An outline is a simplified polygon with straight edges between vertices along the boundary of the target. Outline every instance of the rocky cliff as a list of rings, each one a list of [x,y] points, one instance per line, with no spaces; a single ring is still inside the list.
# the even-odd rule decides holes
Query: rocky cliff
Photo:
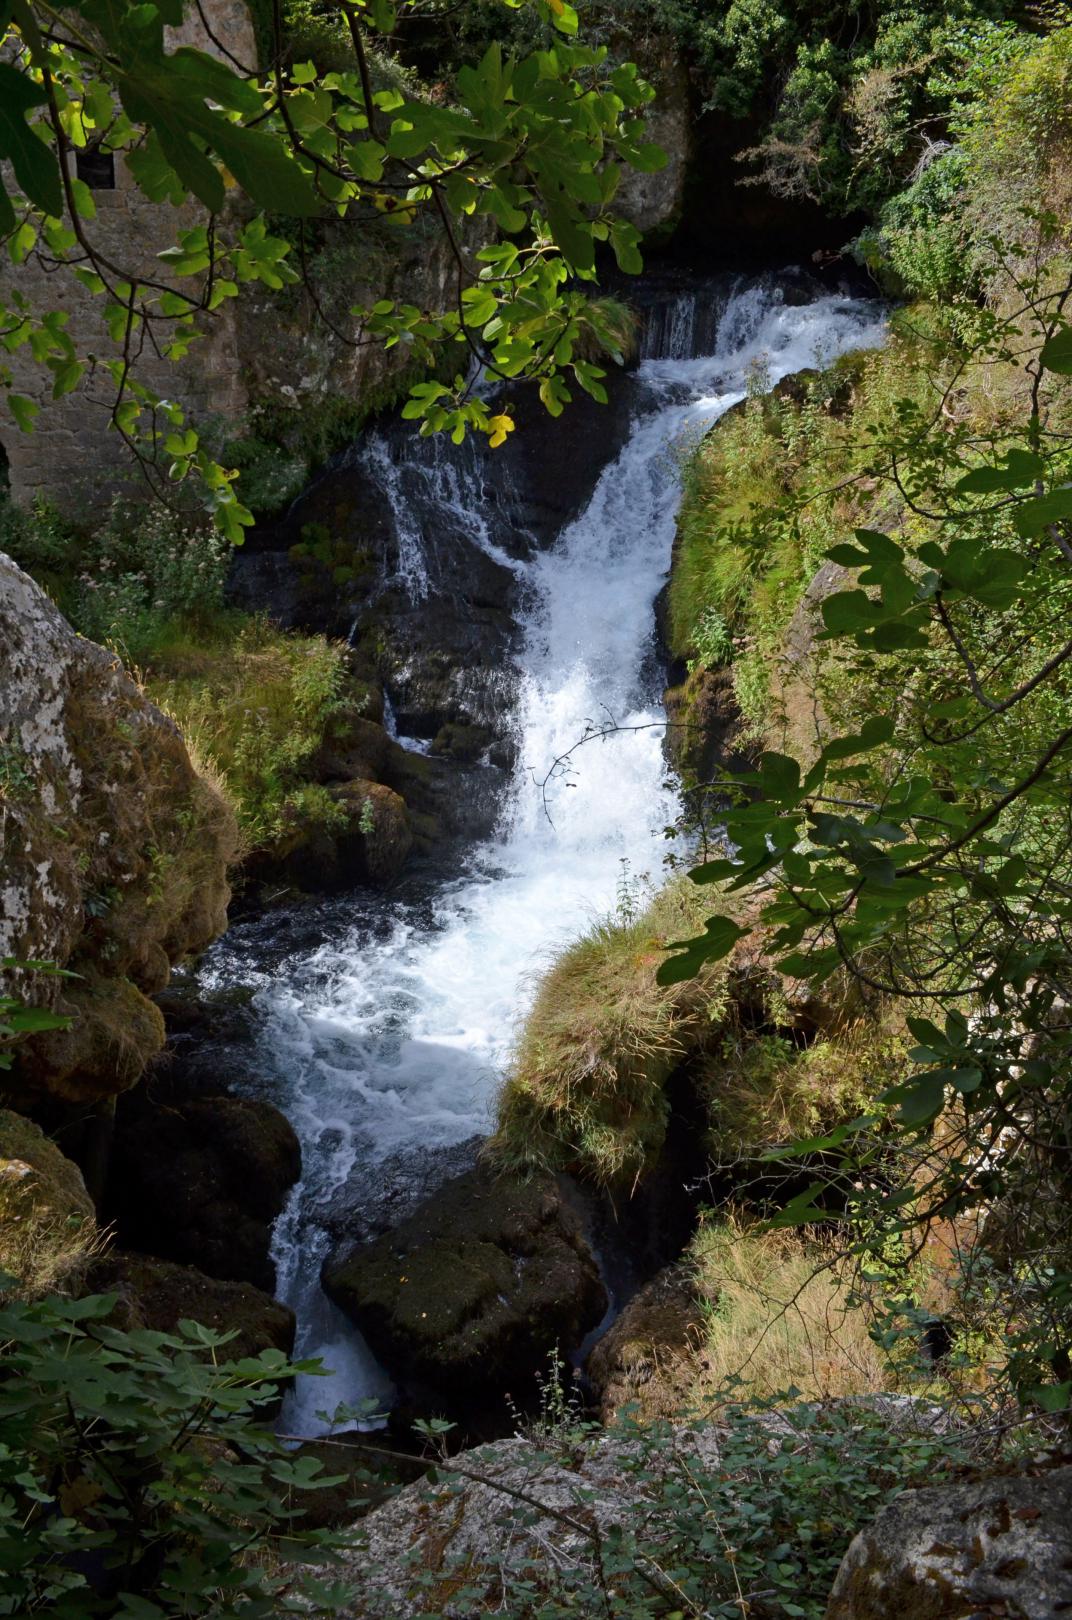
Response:
[[[0,960],[46,962],[67,971],[69,978],[9,968],[4,986],[24,1000],[71,1016],[69,1028],[30,1035],[17,1049],[3,1089],[17,1104],[94,1103],[132,1086],[163,1041],[163,1019],[148,997],[167,983],[172,963],[210,943],[226,926],[227,867],[237,848],[237,830],[231,810],[195,769],[177,727],[146,698],[114,654],[77,635],[43,591],[6,556],[0,556]]]

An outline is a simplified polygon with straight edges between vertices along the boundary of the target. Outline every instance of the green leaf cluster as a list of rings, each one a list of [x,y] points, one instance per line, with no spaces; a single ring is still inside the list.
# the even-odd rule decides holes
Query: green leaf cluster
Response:
[[[290,1455],[266,1426],[279,1392],[297,1372],[316,1373],[320,1364],[290,1363],[278,1350],[237,1361],[226,1360],[227,1336],[185,1320],[174,1334],[114,1326],[115,1295],[0,1303],[0,1610],[10,1615],[48,1612],[59,1620],[86,1620],[92,1616],[153,1620],[200,1616],[329,1615],[344,1609],[349,1596],[332,1572],[332,1535],[299,1529],[295,1493],[339,1483],[317,1461]]]

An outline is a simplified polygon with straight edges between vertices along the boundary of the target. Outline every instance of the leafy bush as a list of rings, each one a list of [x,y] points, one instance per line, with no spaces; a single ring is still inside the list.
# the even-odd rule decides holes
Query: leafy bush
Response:
[[[717,1162],[728,1164],[778,1145],[825,1134],[846,1119],[862,1114],[903,1069],[907,1042],[895,1020],[878,1010],[805,1042],[776,1032],[763,1034],[731,1024],[702,1060],[696,1083],[711,1119],[710,1148]]]
[[[1067,818],[1072,734],[1069,428],[1072,423],[1071,265],[1065,220],[1037,213],[1023,221],[1024,237],[993,238],[1002,273],[981,300],[909,312],[913,331],[865,363],[849,399],[809,422],[805,404],[768,411],[763,430],[786,450],[782,483],[746,524],[719,513],[723,485],[703,481],[720,464],[747,478],[737,423],[705,444],[689,499],[702,501],[704,518],[685,531],[690,611],[708,603],[734,615],[769,674],[770,696],[758,769],[733,783],[722,779],[724,829],[734,859],[706,861],[695,878],[752,894],[780,971],[817,989],[832,973],[852,975],[861,995],[900,1007],[913,1040],[902,1071],[857,1120],[784,1150],[787,1174],[799,1173],[801,1156],[829,1155],[815,1185],[791,1199],[784,1221],[809,1224],[848,1208],[851,1239],[865,1263],[902,1234],[922,1242],[937,1223],[982,1209],[990,1213],[975,1247],[1000,1262],[1006,1306],[1002,1373],[1025,1404],[1058,1411],[1072,1404],[1072,1226],[1068,1212],[1072,846]],[[697,935],[658,975],[667,987],[720,959],[734,934],[718,900],[707,937]],[[1056,35],[1018,63],[1015,84],[1063,85],[1072,47]],[[772,581],[806,579],[825,555],[827,593],[785,633],[800,590],[770,595]],[[1062,171],[1072,149],[1069,137],[1047,155]]]
[[[52,593],[76,629],[91,639],[116,646],[127,662],[144,663],[177,626],[201,627],[220,616],[231,548],[219,533],[193,523],[155,502],[138,506],[116,501],[105,523],[83,532],[40,500],[29,511],[8,505],[0,517],[0,546]]]
[[[125,1333],[109,1325],[115,1295],[0,1305],[0,1614],[50,1614],[58,1620],[122,1617],[126,1620],[248,1620],[289,1613],[318,1616],[340,1612],[349,1595],[305,1567],[330,1556],[330,1535],[295,1530],[294,1492],[338,1482],[322,1476],[319,1462],[291,1457],[263,1424],[284,1382],[300,1369],[275,1350],[237,1363],[218,1357],[228,1337],[186,1321],[175,1335],[142,1330]]]
[[[496,1613],[508,1620],[572,1620],[583,1614],[614,1620],[678,1620],[685,1615],[720,1620],[822,1620],[831,1584],[850,1540],[888,1500],[914,1485],[942,1483],[969,1451],[959,1435],[939,1432],[926,1409],[877,1397],[872,1400],[729,1409],[720,1413],[717,1434],[702,1421],[686,1430],[622,1423],[614,1437],[614,1483],[621,1490],[612,1515],[601,1512],[603,1493],[582,1470],[590,1458],[605,1480],[609,1443],[586,1427],[552,1424],[510,1458],[510,1483],[495,1504],[496,1537],[486,1556],[450,1553],[451,1522],[472,1482],[495,1484],[494,1453],[476,1453],[438,1468],[429,1489],[428,1529],[443,1524],[443,1538],[416,1537],[404,1574],[405,1584],[426,1620],[445,1612]],[[386,1617],[393,1601],[370,1589],[363,1613]],[[516,1472],[526,1462],[531,1482]]]

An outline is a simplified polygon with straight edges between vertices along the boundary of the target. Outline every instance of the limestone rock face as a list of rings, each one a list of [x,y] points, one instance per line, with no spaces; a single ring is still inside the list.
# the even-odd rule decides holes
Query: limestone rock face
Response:
[[[523,1182],[477,1169],[449,1182],[395,1230],[363,1249],[331,1255],[322,1276],[329,1295],[354,1321],[392,1372],[430,1388],[458,1407],[508,1390],[523,1401],[533,1380],[557,1345],[564,1356],[600,1318],[607,1301],[596,1266],[576,1218],[552,1176],[537,1176]]]
[[[687,1409],[700,1380],[696,1361],[703,1339],[704,1315],[688,1271],[682,1266],[667,1266],[639,1290],[591,1352],[585,1370],[599,1398],[604,1421],[611,1421],[624,1406],[633,1407],[639,1421],[668,1418]]]
[[[682,211],[691,146],[691,125],[690,86],[687,66],[676,41],[671,36],[658,36],[649,40],[630,38],[625,52],[637,61],[643,76],[652,84],[656,97],[645,110],[646,139],[660,146],[668,159],[661,169],[648,173],[626,168],[615,199],[615,207],[645,235],[668,232],[676,223]]]
[[[370,1513],[354,1530],[354,1543],[343,1555],[360,1593],[352,1615],[407,1620],[427,1613],[454,1620],[500,1611],[503,1594],[516,1581],[531,1578],[540,1590],[550,1570],[591,1570],[593,1558],[592,1530],[605,1533],[629,1519],[644,1488],[636,1476],[636,1442],[610,1435],[597,1438],[564,1459],[552,1458],[529,1438],[514,1438],[466,1452],[453,1459],[452,1472],[407,1486],[394,1499]],[[667,1471],[678,1464],[716,1467],[720,1448],[714,1428],[678,1428],[661,1456]],[[658,1544],[659,1524],[651,1521],[647,1528],[648,1546]]]
[[[958,1620],[971,1616],[1016,1616],[1020,1620],[1048,1620],[1072,1610],[1072,1466],[1002,1477],[904,1493],[851,1542],[831,1592],[826,1620]]]
[[[195,771],[177,727],[145,697],[113,654],[77,635],[45,593],[9,559],[0,556],[0,957],[47,961],[80,975],[75,978],[20,974],[13,993],[72,1016],[70,1029],[31,1036],[20,1046],[4,1087],[15,1100],[93,1102],[130,1087],[163,1041],[163,1021],[146,996],[166,984],[172,963],[210,943],[226,925],[227,867],[238,843],[232,812]]]
[[[33,1294],[64,1285],[82,1268],[97,1239],[94,1209],[79,1169],[33,1122],[15,1113],[0,1108],[0,1271],[14,1278],[20,1292]]]

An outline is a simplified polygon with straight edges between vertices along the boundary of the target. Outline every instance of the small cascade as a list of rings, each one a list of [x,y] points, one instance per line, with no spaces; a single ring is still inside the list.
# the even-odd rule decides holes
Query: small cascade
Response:
[[[680,488],[680,452],[744,394],[757,361],[773,380],[833,354],[883,341],[883,313],[875,303],[827,294],[787,303],[777,283],[720,284],[691,288],[653,305],[634,387],[632,431],[619,456],[602,472],[586,509],[546,548],[520,561],[504,548],[499,506],[486,496],[481,447],[375,434],[354,449],[391,493],[398,543],[397,586],[414,593],[430,588],[452,547],[475,547],[516,570],[525,580],[520,692],[514,717],[518,765],[496,833],[430,890],[379,897],[359,893],[323,912],[323,939],[263,972],[243,961],[241,940],[228,935],[212,955],[208,984],[252,983],[262,1031],[257,1062],[271,1095],[295,1125],[303,1146],[303,1178],[275,1234],[281,1293],[299,1315],[298,1355],[322,1355],[336,1377],[299,1381],[283,1419],[292,1432],[318,1432],[317,1411],[385,1391],[385,1374],[319,1291],[319,1266],[329,1245],[327,1212],[356,1176],[375,1187],[378,1168],[394,1155],[435,1154],[488,1131],[509,1048],[541,972],[559,948],[612,908],[622,868],[657,879],[678,800],[667,782],[662,740],[661,680],[654,655],[654,602],[669,568]],[[578,751],[569,784],[552,780],[547,801],[534,783],[595,724],[609,717],[624,729]]]
[[[395,568],[383,584],[401,591],[411,601],[423,600],[433,590],[449,582],[449,571],[457,568],[466,547],[471,547],[512,572],[521,572],[525,566],[501,542],[512,531],[502,512],[510,493],[493,483],[478,436],[471,435],[458,447],[442,434],[422,439],[409,422],[404,422],[392,428],[375,430],[348,451],[348,461],[365,472],[382,494],[382,509],[388,514],[394,538]]]
[[[389,695],[385,693],[384,704],[383,727],[389,737],[411,752],[426,754],[431,750],[432,739],[420,738],[400,732],[396,713]]]

